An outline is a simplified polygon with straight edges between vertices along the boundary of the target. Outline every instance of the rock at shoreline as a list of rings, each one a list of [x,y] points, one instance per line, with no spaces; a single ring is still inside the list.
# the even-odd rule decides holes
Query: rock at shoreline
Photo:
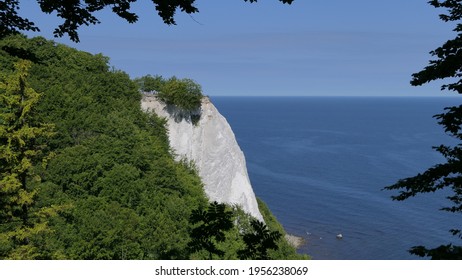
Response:
[[[291,245],[295,248],[297,249],[301,247],[306,242],[304,238],[301,237],[288,234],[287,235],[286,233],[285,238],[288,242]]]

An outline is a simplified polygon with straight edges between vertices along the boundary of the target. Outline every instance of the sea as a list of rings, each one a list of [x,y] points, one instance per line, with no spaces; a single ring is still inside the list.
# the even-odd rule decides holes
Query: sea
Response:
[[[416,175],[436,164],[445,162],[444,158],[431,147],[443,144],[455,145],[457,141],[446,134],[433,116],[442,112],[445,107],[459,105],[462,99],[454,97],[211,97],[212,101],[231,126],[238,142],[245,155],[249,176],[256,195],[264,200],[287,232],[304,238],[306,242],[298,251],[309,255],[314,259],[341,260],[401,260],[421,258],[407,252],[412,246],[422,245],[431,248],[450,243],[461,245],[459,240],[449,233],[449,229],[461,227],[461,215],[438,210],[450,203],[445,197],[450,193],[444,190],[429,194],[422,194],[404,201],[393,201],[390,196],[398,193],[383,189],[399,180]]]

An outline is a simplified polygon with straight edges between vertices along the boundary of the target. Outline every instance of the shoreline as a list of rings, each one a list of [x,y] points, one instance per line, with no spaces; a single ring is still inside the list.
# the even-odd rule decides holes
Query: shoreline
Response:
[[[306,241],[303,237],[287,234],[285,236],[286,241],[292,246],[296,249],[298,249],[307,242]]]

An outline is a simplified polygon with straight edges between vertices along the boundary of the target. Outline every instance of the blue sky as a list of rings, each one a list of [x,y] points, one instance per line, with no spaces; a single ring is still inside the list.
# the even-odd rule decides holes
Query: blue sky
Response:
[[[430,57],[429,52],[455,36],[452,25],[439,20],[438,14],[442,12],[427,4],[427,0],[333,0],[329,1],[297,0],[290,6],[275,0],[262,0],[252,4],[239,0],[216,1],[196,0],[200,12],[192,16],[177,14],[177,26],[165,26],[155,12],[153,4],[149,1],[140,1],[132,9],[140,15],[139,23],[129,24],[108,11],[97,13],[103,24],[80,28],[80,44],[72,43],[66,38],[53,38],[52,31],[60,22],[58,18],[40,13],[36,0],[22,0],[20,13],[36,22],[43,32],[28,35],[40,35],[91,53],[102,53],[110,58],[111,65],[126,72],[133,78],[148,74],[192,78],[202,85],[205,94],[212,96],[234,95],[272,96],[277,95],[300,96],[363,95],[374,96],[441,96],[438,83],[421,87],[410,87],[411,75],[426,66]]]

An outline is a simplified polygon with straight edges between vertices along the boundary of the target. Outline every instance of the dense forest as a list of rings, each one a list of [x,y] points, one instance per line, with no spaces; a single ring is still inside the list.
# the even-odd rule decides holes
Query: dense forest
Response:
[[[307,258],[300,255],[281,237],[285,232],[264,204],[259,202],[267,224],[259,224],[237,207],[211,204],[207,199],[193,163],[184,161],[176,162],[169,146],[165,121],[154,114],[143,112],[140,108],[141,93],[140,79],[133,80],[125,73],[110,67],[108,58],[102,55],[93,55],[38,37],[29,39],[21,35],[13,35],[0,39],[0,259],[228,259],[251,258],[288,259]],[[200,87],[188,80],[164,79],[164,88],[184,88],[184,84],[195,92],[194,103],[200,95]],[[217,216],[232,222],[213,224]],[[215,233],[207,232],[209,225],[217,231],[216,225],[223,226]]]

